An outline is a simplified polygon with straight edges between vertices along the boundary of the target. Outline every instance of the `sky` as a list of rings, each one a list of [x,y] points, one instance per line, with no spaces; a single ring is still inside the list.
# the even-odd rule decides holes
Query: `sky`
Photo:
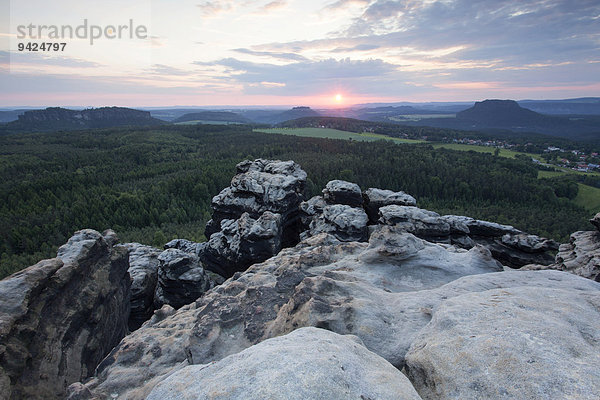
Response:
[[[559,99],[600,95],[600,0],[401,0],[240,0],[135,0],[125,1],[55,0],[0,0],[0,107],[23,106],[127,106],[131,107],[264,105],[330,107],[375,102],[475,101],[490,98],[517,99]],[[67,43],[62,51],[19,51],[18,46],[36,42]],[[103,32],[102,37],[90,40],[92,24]],[[68,29],[82,26],[80,38],[68,36]],[[129,31],[140,28],[143,35],[129,35]],[[121,38],[114,37],[119,26],[123,26]]]

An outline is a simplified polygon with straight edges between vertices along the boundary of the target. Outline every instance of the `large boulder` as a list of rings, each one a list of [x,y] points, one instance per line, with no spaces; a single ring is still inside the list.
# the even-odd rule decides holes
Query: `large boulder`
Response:
[[[328,233],[343,241],[366,241],[368,238],[368,226],[367,228],[368,219],[365,211],[361,208],[355,208],[348,205],[334,204],[336,205],[328,205],[323,208],[320,214],[316,215],[309,225],[309,230],[306,235],[313,236],[322,233]]]
[[[379,217],[379,208],[390,205],[411,206],[416,206],[416,202],[415,198],[404,192],[395,192],[388,190],[373,188],[369,188],[363,193],[364,207],[368,215],[370,222],[376,223]]]
[[[113,231],[108,231],[103,235],[95,231],[87,229],[75,233],[66,244],[59,248],[57,258],[43,261],[10,276],[0,282],[0,397],[4,399],[49,398],[64,398],[68,384],[88,378],[102,359],[127,333],[130,302],[130,283],[127,249],[111,246],[117,241]]]
[[[408,376],[424,399],[497,399],[501,398],[526,399],[597,399],[600,382],[600,290],[578,291],[569,288],[513,287],[460,295],[442,303],[435,312],[431,321],[414,340],[406,357]]]
[[[353,207],[361,207],[363,203],[362,193],[360,188],[357,184],[341,180],[333,180],[328,182],[322,192],[324,200],[329,204],[341,204]]]
[[[146,400],[199,399],[246,400],[279,399],[283,400],[326,399],[338,400],[353,399],[421,399],[410,382],[403,374],[382,358],[366,349],[356,336],[343,336],[326,330],[314,328],[301,328],[287,335],[266,340],[239,353],[227,357],[215,363],[189,366],[178,371],[157,385]]]
[[[198,257],[192,254],[173,248],[163,251],[158,257],[159,266],[158,271],[158,283],[154,297],[154,305],[157,309],[167,304],[175,308],[179,308],[194,301],[215,285],[214,284],[201,266]]]
[[[235,272],[243,271],[251,265],[265,260],[279,252],[282,246],[282,216],[266,211],[256,219],[251,218],[249,214],[245,212],[238,220],[222,220],[220,231],[212,235],[209,241],[199,251],[201,261],[207,269],[225,277],[231,277]]]
[[[131,278],[131,308],[129,322],[129,330],[132,331],[139,328],[141,324],[152,316],[154,309],[154,296],[158,279],[158,270],[159,262],[158,257],[162,250],[137,243],[127,243],[119,246],[124,247],[128,252],[130,266],[128,271]]]
[[[229,187],[224,189],[212,199],[213,214],[205,232],[207,239],[219,231],[223,220],[236,220],[246,213],[253,219],[259,218],[265,211],[280,214],[282,219],[283,233],[283,242],[285,246],[297,244],[299,233],[299,219],[298,208],[303,198],[303,193],[307,176],[298,164],[292,161],[266,160],[258,159],[254,161],[245,161],[237,165],[237,173],[233,178]]]

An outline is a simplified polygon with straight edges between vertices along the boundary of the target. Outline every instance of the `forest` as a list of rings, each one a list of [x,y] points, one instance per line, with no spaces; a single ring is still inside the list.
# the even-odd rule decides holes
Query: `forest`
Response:
[[[41,259],[55,256],[57,248],[78,229],[91,228],[101,231],[111,227],[123,242],[135,241],[160,247],[168,240],[179,237],[202,242],[204,225],[211,215],[210,199],[229,184],[239,161],[256,158],[291,159],[299,163],[308,173],[307,198],[319,193],[330,179],[344,179],[358,183],[362,188],[375,187],[404,191],[416,197],[419,206],[445,214],[458,214],[512,225],[522,230],[563,241],[574,231],[588,228],[589,212],[570,201],[577,195],[578,184],[563,178],[537,179],[538,171],[532,163],[521,159],[510,159],[482,153],[435,149],[428,144],[414,145],[392,144],[388,141],[364,142],[300,137],[253,132],[251,127],[240,125],[199,125],[195,126],[166,126],[151,128],[119,128],[64,132],[10,135],[0,138],[0,278],[33,264]]]

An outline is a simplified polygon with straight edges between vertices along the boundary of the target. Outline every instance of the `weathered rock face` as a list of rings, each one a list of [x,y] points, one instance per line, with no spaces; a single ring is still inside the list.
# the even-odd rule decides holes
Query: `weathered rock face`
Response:
[[[301,328],[287,335],[266,340],[239,353],[227,357],[213,364],[188,366],[175,373],[155,387],[146,399],[151,400],[172,400],[186,398],[205,398],[229,400],[256,399],[330,399],[334,400],[359,399],[421,399],[405,376],[382,358],[366,349],[356,336],[342,336],[326,330],[314,328]]]
[[[167,304],[175,308],[179,308],[194,301],[215,285],[206,274],[195,255],[176,249],[167,249],[161,253],[158,257],[159,266],[158,271],[158,283],[154,297],[154,305],[157,309]]]
[[[259,159],[254,161],[245,161],[237,165],[237,173],[231,181],[231,186],[225,189],[212,199],[213,216],[206,229],[206,237],[210,238],[212,234],[220,230],[221,221],[228,219],[236,220],[247,212],[252,219],[258,219],[265,211],[280,214],[282,219],[283,233],[282,240],[285,246],[292,245],[298,242],[299,228],[299,220],[298,207],[303,199],[303,193],[307,175],[298,164],[292,161],[265,160]]]
[[[329,204],[338,204],[347,205],[351,207],[362,207],[363,203],[362,193],[360,188],[357,184],[340,180],[333,180],[328,182],[322,192],[324,200]]]
[[[279,252],[282,246],[282,220],[281,215],[266,211],[256,220],[250,217],[249,213],[244,213],[238,220],[222,220],[220,231],[212,235],[210,239],[199,252],[201,261],[206,268],[225,277],[230,277],[236,272],[244,270],[254,263],[263,261]]]
[[[139,328],[143,322],[147,320],[152,316],[154,309],[154,296],[158,279],[158,267],[159,263],[158,258],[162,250],[137,243],[127,243],[119,246],[123,247],[128,251],[130,267],[128,271],[131,278],[131,308],[129,322],[129,330],[132,331]]]
[[[165,319],[147,322],[143,327],[125,338],[101,364],[96,378],[87,384],[100,397],[116,393],[131,399],[145,398],[157,383],[183,365],[209,363],[239,352],[265,339],[287,333],[302,326],[322,327],[344,334],[354,334],[362,338],[369,349],[381,355],[395,365],[401,365],[411,336],[398,331],[402,327],[413,334],[429,322],[431,311],[426,308],[435,297],[423,290],[418,293],[419,302],[429,299],[415,308],[416,299],[404,308],[402,299],[396,297],[405,292],[437,287],[463,275],[497,271],[501,269],[486,249],[478,247],[469,251],[456,251],[422,241],[409,234],[395,232],[389,227],[381,227],[382,232],[372,234],[370,243],[342,242],[330,235],[322,234],[310,238],[293,248],[284,249],[276,256],[261,264],[257,264],[210,291],[195,302],[184,307]],[[412,315],[419,325],[403,323],[405,315]]]
[[[600,282],[600,229],[593,231],[579,231],[571,234],[569,243],[561,244],[554,263],[549,265],[532,264],[524,266],[522,269],[527,270],[532,270],[555,269],[568,272],[590,279]],[[589,221],[597,228],[596,222],[600,219],[600,213]]]
[[[390,190],[386,190],[374,188],[368,188],[363,194],[364,206],[369,218],[370,222],[375,223],[379,220],[379,209],[389,205],[412,206],[416,206],[416,200],[411,196],[401,191],[399,192],[394,192]]]
[[[368,238],[368,230],[367,226],[368,220],[366,213],[362,208],[356,208],[346,205],[335,204],[326,206],[322,209],[320,214],[315,215],[310,224],[308,235],[313,236],[322,233],[327,233],[331,234],[341,241],[366,241]]]
[[[302,232],[306,231],[310,229],[310,224],[313,220],[315,218],[323,212],[323,210],[327,204],[322,196],[315,196],[310,199],[301,203],[299,207],[300,209],[300,215],[302,227]]]
[[[600,213],[597,213],[591,220],[590,218],[590,223],[596,227],[596,230],[600,231]]]
[[[484,221],[476,220],[469,217],[450,215],[441,216],[437,213],[411,206],[390,205],[379,208],[380,217],[378,222],[396,227],[426,240],[439,243],[450,243],[468,249],[477,244],[483,245],[491,251],[493,256],[505,265],[516,268],[533,263],[547,265],[552,263],[554,259],[552,252],[558,249],[558,244],[553,241],[533,235],[526,234],[510,226]]]
[[[77,231],[59,250],[57,258],[43,261],[0,281],[0,397],[7,399],[44,398],[62,398],[68,385],[90,376],[100,361],[126,335],[129,312],[130,283],[128,258],[126,249],[109,245],[117,239],[112,231],[105,232],[104,236],[93,230]]]
[[[600,281],[600,231],[580,231],[573,233],[570,237],[570,242],[565,244],[561,244],[554,263],[550,265],[545,265],[533,264],[524,266],[522,269],[527,270],[533,270],[554,269],[569,272],[596,281]]]
[[[600,290],[576,292],[568,289],[515,287],[461,295],[444,302],[435,312],[431,321],[420,333],[411,346],[406,358],[409,377],[424,399],[464,399],[487,398],[551,399],[566,398],[589,399],[597,397],[600,378]]]
[[[189,240],[183,239],[173,239],[164,245],[164,249],[176,249],[181,250],[187,253],[198,255],[202,247],[202,243],[193,242]]]

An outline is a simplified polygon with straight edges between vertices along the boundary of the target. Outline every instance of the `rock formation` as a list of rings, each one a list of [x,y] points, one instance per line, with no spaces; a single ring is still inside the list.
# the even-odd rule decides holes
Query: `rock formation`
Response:
[[[179,308],[194,301],[211,288],[214,284],[201,266],[196,256],[177,249],[167,249],[158,256],[159,267],[158,268],[158,281],[154,295],[154,305],[157,309],[167,304],[175,308]]]
[[[198,253],[203,264],[207,269],[225,277],[230,277],[236,272],[245,270],[249,266],[258,261],[262,261],[278,253],[282,246],[282,215],[265,211],[256,219],[251,218],[249,213],[245,212],[236,220],[229,219],[221,221],[221,230],[213,234],[203,246],[199,248]]]
[[[163,252],[135,244],[113,247],[115,235],[94,236],[112,257],[119,252],[127,270],[125,249],[129,250],[130,270],[136,294],[132,304],[139,315],[148,314],[148,295],[156,275],[154,313],[144,324],[119,342],[102,361],[98,358],[74,379],[62,379],[62,386],[80,379],[68,388],[69,400],[216,398],[228,399],[291,398],[395,398],[420,399],[489,398],[593,398],[600,384],[600,283],[595,282],[599,231],[575,233],[571,244],[561,246],[554,267],[574,272],[509,269],[534,261],[528,269],[548,269],[557,243],[501,224],[419,209],[410,195],[371,188],[363,193],[357,185],[342,181],[330,181],[322,194],[303,202],[302,191],[306,174],[293,162],[259,160],[241,163],[230,187],[213,198],[214,217],[207,227],[208,241],[200,244],[180,239],[169,242]],[[0,390],[11,385],[14,376],[26,376],[24,383],[34,382],[33,376],[4,354],[29,351],[29,342],[15,342],[6,334],[28,308],[1,300],[1,344],[8,349],[0,358]],[[31,276],[43,276],[42,288],[50,285],[52,274],[64,267],[61,260],[49,260],[32,267]],[[68,261],[77,253],[76,240],[58,254]],[[39,297],[38,289],[27,289],[22,299]],[[216,281],[208,270],[227,276],[227,281]],[[117,283],[111,301],[123,297]],[[49,318],[47,323],[56,325],[58,320]],[[18,286],[13,280],[7,290]],[[95,366],[94,376],[85,380]]]
[[[158,258],[162,250],[137,243],[128,243],[120,245],[128,251],[129,261],[130,266],[128,271],[131,278],[131,309],[129,321],[129,330],[133,331],[138,328],[147,320],[152,316],[154,309],[154,298],[158,277],[158,267],[159,263]]]
[[[347,205],[351,207],[362,207],[363,203],[362,193],[360,188],[357,184],[339,180],[333,180],[328,182],[326,186],[322,191],[324,200],[329,204],[338,204]]]
[[[416,206],[416,200],[411,196],[403,192],[395,192],[388,190],[373,188],[368,188],[363,194],[365,211],[367,212],[370,222],[376,223],[379,218],[379,212],[380,208],[390,205],[411,206]]]
[[[253,162],[245,161],[237,165],[237,173],[232,180],[230,187],[224,189],[216,196],[212,200],[213,215],[206,228],[206,237],[210,238],[212,234],[220,230],[221,221],[228,219],[236,220],[247,212],[252,219],[258,219],[266,210],[281,215],[283,230],[282,240],[285,246],[298,242],[298,226],[299,220],[298,207],[301,202],[307,175],[300,166],[292,161],[278,161],[257,159]]]
[[[527,265],[522,268],[527,270],[554,269],[570,272],[580,276],[600,282],[600,212],[589,221],[597,230],[589,231],[579,231],[571,234],[569,243],[561,244],[554,263],[550,265]]]
[[[75,233],[58,251],[57,258],[46,260],[10,276],[0,282],[0,398],[7,399],[42,398],[62,398],[69,384],[82,380],[92,375],[97,365],[126,334],[130,302],[130,278],[127,272],[129,266],[127,252],[124,248],[112,246],[116,238],[112,231],[105,232],[104,236],[94,230],[83,230]]]

